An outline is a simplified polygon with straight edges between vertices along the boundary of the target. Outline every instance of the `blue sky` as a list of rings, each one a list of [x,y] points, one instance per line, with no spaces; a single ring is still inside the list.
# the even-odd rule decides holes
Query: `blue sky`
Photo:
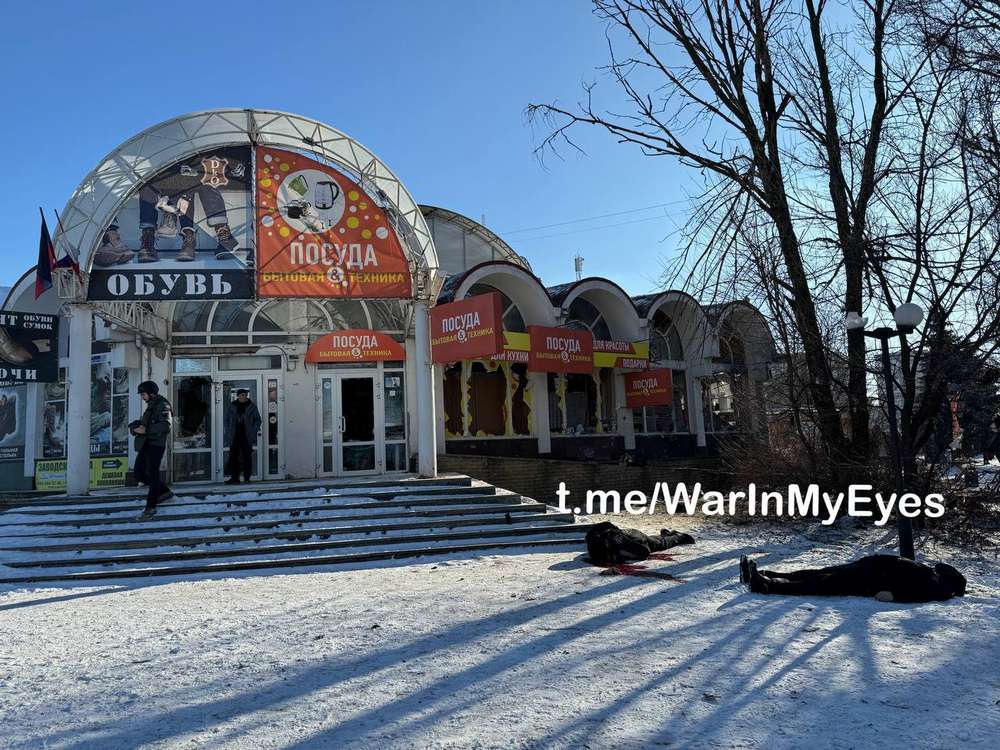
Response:
[[[672,161],[649,158],[597,131],[577,133],[587,155],[567,151],[541,165],[532,152],[544,133],[524,123],[524,107],[531,102],[575,103],[581,96],[581,83],[601,76],[595,69],[608,59],[603,26],[584,0],[440,2],[322,2],[22,3],[5,8],[6,27],[18,33],[3,35],[0,75],[6,95],[0,134],[7,145],[6,184],[0,211],[5,226],[0,284],[11,284],[33,263],[37,252],[38,206],[60,210],[78,183],[105,154],[136,132],[178,114],[215,107],[261,107],[292,111],[326,122],[372,148],[400,176],[418,202],[442,206],[481,219],[527,258],[547,285],[572,279],[574,254],[585,256],[585,274],[611,277],[634,294],[656,289],[664,258],[673,255],[691,175]]]

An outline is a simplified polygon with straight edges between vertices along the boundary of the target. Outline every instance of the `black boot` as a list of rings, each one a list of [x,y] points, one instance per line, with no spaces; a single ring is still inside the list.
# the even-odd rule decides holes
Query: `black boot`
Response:
[[[159,258],[155,245],[155,239],[156,237],[155,228],[149,227],[144,227],[141,232],[140,247],[137,259],[139,263],[158,262]]]

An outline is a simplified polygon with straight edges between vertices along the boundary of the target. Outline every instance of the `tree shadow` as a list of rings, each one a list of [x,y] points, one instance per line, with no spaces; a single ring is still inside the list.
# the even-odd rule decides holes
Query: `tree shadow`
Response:
[[[696,587],[664,585],[660,582],[629,576],[604,579],[596,586],[475,620],[461,622],[383,651],[341,659],[332,655],[281,680],[272,680],[253,689],[223,698],[213,698],[222,686],[215,683],[201,686],[202,700],[193,700],[189,690],[177,695],[179,705],[160,711],[147,712],[122,726],[117,721],[91,722],[86,740],[70,729],[47,736],[49,743],[69,741],[66,748],[133,746],[154,736],[160,741],[206,728],[240,715],[239,728],[231,731],[242,736],[253,730],[259,720],[251,715],[353,681],[374,679],[407,658],[431,658],[439,651],[467,648],[491,636],[542,622],[556,613],[569,608],[583,608],[607,596],[635,589],[651,591],[621,608],[593,615],[570,629],[554,629],[410,693],[336,723],[290,747],[334,747],[364,740],[367,723],[403,723],[416,727],[452,715],[475,702],[474,698],[461,698],[470,693],[470,687],[532,660],[536,655],[554,650],[597,630],[608,629],[651,609],[683,598]],[[678,563],[670,567],[677,574],[696,571],[721,559],[739,555],[741,550],[716,553]]]

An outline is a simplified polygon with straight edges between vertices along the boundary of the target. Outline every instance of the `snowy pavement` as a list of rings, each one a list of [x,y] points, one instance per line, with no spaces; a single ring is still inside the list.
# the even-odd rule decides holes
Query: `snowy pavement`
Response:
[[[883,604],[865,599],[765,597],[746,593],[736,582],[738,555],[751,553],[772,567],[838,562],[877,549],[881,535],[853,538],[830,529],[813,538],[775,526],[726,526],[685,522],[700,541],[673,551],[674,561],[650,561],[649,570],[667,572],[679,579],[602,575],[567,551],[443,558],[299,572],[154,580],[48,589],[0,588],[0,747],[7,748],[477,748],[655,748],[868,749],[995,748],[1000,734],[1000,566],[995,559],[930,552],[963,568],[971,583],[965,599],[922,605]]]

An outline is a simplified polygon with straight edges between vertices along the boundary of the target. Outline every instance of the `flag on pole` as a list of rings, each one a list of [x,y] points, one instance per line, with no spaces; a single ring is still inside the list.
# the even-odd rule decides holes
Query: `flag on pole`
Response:
[[[44,292],[52,287],[52,268],[56,265],[55,252],[42,209],[39,208],[42,220],[39,243],[38,259],[36,266],[35,299],[39,298]]]

